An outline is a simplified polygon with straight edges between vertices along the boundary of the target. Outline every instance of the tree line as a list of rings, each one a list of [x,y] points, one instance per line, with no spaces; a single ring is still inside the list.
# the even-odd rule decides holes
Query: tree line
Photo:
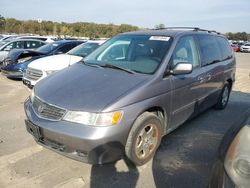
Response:
[[[245,32],[241,32],[233,33],[230,32],[225,34],[229,40],[237,40],[250,41],[250,34],[249,34]]]
[[[37,20],[31,20],[23,21],[12,18],[5,18],[0,15],[0,33],[5,33],[28,34],[26,33],[43,35],[66,36],[84,37],[95,38],[108,38],[115,35],[119,33],[133,31],[140,29],[138,27],[126,24],[117,25],[111,24],[100,24],[85,22],[78,22],[72,23],[45,21],[40,22]]]
[[[43,35],[66,36],[84,37],[95,38],[108,38],[117,34],[120,33],[132,31],[139,30],[139,27],[131,25],[125,24],[118,25],[110,24],[100,24],[85,22],[79,22],[71,23],[46,21],[38,22],[38,20],[29,20],[25,21],[19,20],[12,18],[5,18],[0,15],[0,33],[13,33],[22,34],[26,33]],[[250,34],[243,32],[231,33],[233,32],[229,32],[225,34],[229,40],[243,40],[245,41],[250,40]],[[163,24],[159,24],[154,27],[157,29],[163,28],[166,26]]]

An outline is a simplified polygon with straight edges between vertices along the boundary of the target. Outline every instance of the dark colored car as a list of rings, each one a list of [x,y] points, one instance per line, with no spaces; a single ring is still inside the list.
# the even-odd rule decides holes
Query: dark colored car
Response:
[[[27,116],[26,125],[28,132],[32,134],[38,143],[71,158],[90,163],[100,164],[119,159],[124,155],[136,165],[143,165],[151,159],[161,142],[163,136],[177,128],[187,120],[213,106],[218,109],[224,109],[227,105],[231,89],[235,79],[235,73],[236,61],[228,40],[224,36],[212,31],[202,30],[198,28],[178,29],[169,28],[169,29],[141,31],[119,34],[106,42],[90,54],[82,61],[55,73],[40,81],[35,85],[32,95],[25,103],[25,111]]]
[[[235,123],[231,128],[225,135],[221,143],[220,147],[218,151],[218,159],[213,168],[211,175],[211,179],[209,185],[210,188],[236,188],[234,187],[243,188],[250,188],[250,146],[249,148],[250,142],[250,111],[248,111],[245,116],[240,123]]]
[[[41,47],[36,50],[23,50],[15,49],[11,51],[10,52],[8,56],[4,61],[3,63],[3,67],[1,68],[2,74],[9,78],[21,78],[23,77],[23,73],[26,71],[28,64],[35,60],[46,56],[58,54],[62,54],[67,52],[78,45],[82,43],[83,43],[83,41],[75,40],[60,40],[62,41],[58,41],[51,43],[47,44]]]

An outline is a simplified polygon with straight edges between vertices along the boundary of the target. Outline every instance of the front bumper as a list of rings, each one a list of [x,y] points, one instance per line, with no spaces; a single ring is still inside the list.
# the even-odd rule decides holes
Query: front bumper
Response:
[[[21,79],[23,76],[23,72],[21,70],[13,71],[6,71],[8,70],[1,69],[2,75],[3,75],[9,78],[16,78]]]
[[[28,79],[24,77],[22,79],[24,86],[25,84],[28,88],[32,89],[36,83],[35,81]]]
[[[82,162],[94,164],[101,164],[110,162],[119,159],[123,156],[124,152],[124,145],[126,142],[128,131],[124,131],[124,126],[120,127],[120,125],[113,126],[109,127],[92,127],[64,121],[53,121],[40,118],[36,115],[31,104],[29,98],[25,103],[24,108],[28,119],[25,122],[27,130],[30,134],[32,134],[37,143],[45,147],[65,156]]]
[[[250,52],[250,49],[240,49],[241,52]]]

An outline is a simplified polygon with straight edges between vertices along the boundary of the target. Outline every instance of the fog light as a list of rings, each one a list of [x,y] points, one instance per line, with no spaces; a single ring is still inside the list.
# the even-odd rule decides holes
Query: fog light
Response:
[[[235,171],[240,175],[247,177],[249,177],[250,175],[250,162],[248,160],[244,159],[240,159],[238,160],[237,160],[234,164]]]

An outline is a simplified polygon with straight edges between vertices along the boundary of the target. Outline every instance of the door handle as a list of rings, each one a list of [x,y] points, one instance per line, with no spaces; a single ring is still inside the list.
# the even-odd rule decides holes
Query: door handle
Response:
[[[199,82],[202,83],[205,81],[205,78],[201,76],[199,76],[198,79]]]
[[[208,81],[211,80],[212,76],[209,72],[206,76],[206,78]]]

